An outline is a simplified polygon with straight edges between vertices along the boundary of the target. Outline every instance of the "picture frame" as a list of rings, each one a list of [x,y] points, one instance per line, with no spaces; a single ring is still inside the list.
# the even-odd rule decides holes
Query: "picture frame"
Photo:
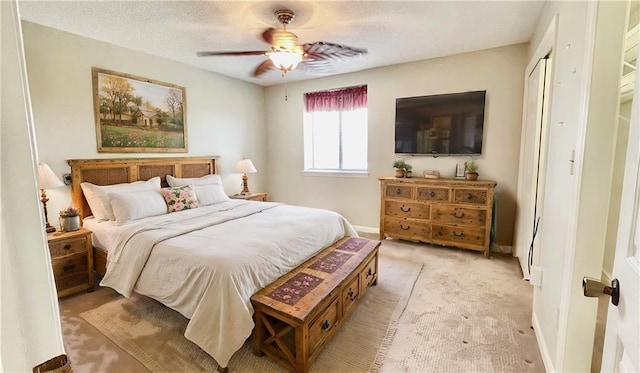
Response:
[[[92,67],[93,94],[97,149],[99,153],[187,153],[188,147],[186,112],[186,92],[185,87],[133,75]]]
[[[458,178],[463,178],[465,177],[466,167],[466,162],[456,163],[456,170],[455,177]]]

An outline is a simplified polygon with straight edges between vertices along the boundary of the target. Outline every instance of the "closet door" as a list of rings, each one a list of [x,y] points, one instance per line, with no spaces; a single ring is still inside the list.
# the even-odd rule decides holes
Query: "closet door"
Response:
[[[522,136],[522,143],[517,200],[518,209],[516,233],[516,253],[520,259],[525,278],[529,278],[530,273],[529,269],[531,262],[536,263],[535,252],[531,252],[533,239],[541,211],[542,199],[542,190],[546,149],[547,119],[547,105],[549,85],[551,60],[549,56],[540,60],[529,76],[527,82],[527,100],[525,110],[525,119]]]

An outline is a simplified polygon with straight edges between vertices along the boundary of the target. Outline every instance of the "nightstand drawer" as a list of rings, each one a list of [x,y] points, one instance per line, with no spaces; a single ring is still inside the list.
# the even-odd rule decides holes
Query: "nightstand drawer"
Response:
[[[75,254],[66,258],[56,259],[52,261],[53,272],[56,279],[61,279],[67,277],[75,276],[79,274],[83,275],[85,279],[83,282],[87,282],[88,266],[88,262],[87,253],[85,252],[83,253]]]
[[[61,293],[67,290],[77,287],[86,287],[88,283],[87,273],[77,273],[72,276],[61,278],[55,280],[56,288],[57,292]]]
[[[52,242],[49,243],[49,248],[52,259],[63,256],[71,255],[77,253],[83,252],[87,250],[87,241],[86,237],[80,237],[72,239]]]

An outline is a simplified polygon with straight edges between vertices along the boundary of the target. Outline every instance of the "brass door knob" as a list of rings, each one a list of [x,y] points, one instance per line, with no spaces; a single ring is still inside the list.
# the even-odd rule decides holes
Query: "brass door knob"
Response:
[[[614,278],[611,282],[611,286],[608,286],[596,279],[584,277],[582,283],[583,292],[584,296],[589,297],[599,297],[605,295],[611,296],[611,303],[615,306],[617,306],[619,302],[620,288],[619,280]]]

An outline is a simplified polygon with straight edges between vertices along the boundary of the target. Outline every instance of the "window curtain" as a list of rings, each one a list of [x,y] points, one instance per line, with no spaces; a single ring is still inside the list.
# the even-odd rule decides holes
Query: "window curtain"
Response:
[[[305,96],[306,112],[332,111],[348,111],[367,107],[367,85],[359,86],[315,92],[306,93]]]

